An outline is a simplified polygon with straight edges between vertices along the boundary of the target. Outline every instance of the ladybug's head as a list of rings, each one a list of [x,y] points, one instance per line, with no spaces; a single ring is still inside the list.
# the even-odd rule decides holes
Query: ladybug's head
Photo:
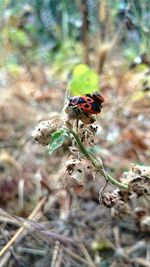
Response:
[[[92,99],[95,99],[93,100],[97,102],[101,105],[104,101],[105,103],[105,101],[102,95],[98,92],[94,92],[92,95]]]

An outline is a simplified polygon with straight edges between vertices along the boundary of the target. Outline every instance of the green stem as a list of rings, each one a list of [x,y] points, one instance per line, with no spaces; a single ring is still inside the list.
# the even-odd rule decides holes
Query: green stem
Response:
[[[70,133],[72,134],[76,141],[79,147],[81,152],[83,153],[86,158],[90,160],[95,168],[100,171],[100,172],[109,182],[118,187],[123,189],[128,190],[128,185],[124,184],[120,182],[119,182],[115,179],[109,174],[106,172],[104,168],[102,163],[95,159],[93,157],[86,149],[83,144],[78,135],[79,134],[77,134],[71,129],[70,128]]]

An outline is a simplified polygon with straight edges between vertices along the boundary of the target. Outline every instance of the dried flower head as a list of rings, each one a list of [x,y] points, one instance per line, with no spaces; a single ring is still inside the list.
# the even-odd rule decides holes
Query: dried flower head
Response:
[[[139,177],[141,176],[134,178],[130,181],[128,185],[129,185],[130,190],[136,193],[138,197],[145,195],[150,195],[150,178],[143,176]]]
[[[101,196],[101,201],[100,199],[101,204],[107,207],[108,208],[110,208],[114,206],[119,200],[120,199],[118,193],[116,192],[104,192]]]
[[[140,230],[143,232],[150,233],[150,216],[145,216],[140,222]]]
[[[62,170],[60,172],[62,175],[62,180],[64,188],[67,189],[73,188],[77,191],[83,191],[85,186],[85,170],[84,166],[81,161],[82,160],[75,159],[74,156],[70,156]]]
[[[129,172],[125,172],[123,175],[123,177],[121,180],[122,182],[127,183],[131,192],[135,192],[136,193],[138,197],[145,195],[150,195],[150,167],[137,165],[135,164],[131,164],[131,169]]]
[[[146,216],[146,212],[147,213],[145,208],[140,206],[141,207],[136,207],[134,210],[134,217],[136,221],[137,222],[141,221],[142,218]]]
[[[94,169],[89,160],[85,159],[86,158],[77,159],[72,155],[71,155],[66,162],[64,166],[60,171],[60,173],[62,176],[61,181],[62,179],[63,187],[66,189],[74,188],[74,190],[78,193],[80,193],[84,191],[86,183],[86,176],[94,171]]]
[[[111,216],[115,219],[123,219],[130,215],[131,213],[131,208],[128,203],[123,202],[125,201],[119,200],[116,204],[111,210]]]
[[[78,133],[80,136],[81,141],[85,144],[83,145],[87,145],[94,146],[96,145],[96,140],[95,136],[97,132],[98,128],[98,125],[93,125],[91,124],[85,127],[85,125],[84,124],[80,124],[79,128]]]
[[[57,117],[53,118],[51,120],[41,121],[38,126],[34,129],[32,133],[32,137],[33,137],[35,141],[44,146],[48,145],[50,141],[51,137],[51,134],[56,131],[57,131],[59,124],[59,118]]]

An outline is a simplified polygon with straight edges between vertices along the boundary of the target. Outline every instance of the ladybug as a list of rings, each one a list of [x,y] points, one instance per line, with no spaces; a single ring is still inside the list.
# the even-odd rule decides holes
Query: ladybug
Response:
[[[68,107],[76,107],[80,109],[85,113],[90,114],[97,114],[101,112],[102,106],[103,101],[104,103],[104,98],[97,92],[92,93],[94,94],[86,94],[83,96],[75,96],[70,98],[69,101]]]
[[[69,102],[65,110],[69,117],[69,119],[75,119],[80,120],[85,124],[91,124],[95,122],[95,118],[91,115],[96,114],[97,114],[101,112],[102,104],[104,102],[104,98],[97,92],[92,93],[94,94],[86,94],[83,96],[75,96],[70,98],[69,101]]]

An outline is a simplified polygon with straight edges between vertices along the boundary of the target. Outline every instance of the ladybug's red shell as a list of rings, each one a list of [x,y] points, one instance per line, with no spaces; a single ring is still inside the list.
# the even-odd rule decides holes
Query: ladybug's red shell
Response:
[[[90,114],[97,114],[101,112],[102,104],[104,102],[104,98],[97,92],[95,92],[91,95],[92,94],[88,94],[83,96],[77,96],[71,97],[69,101],[69,105],[67,106],[76,106],[81,109],[82,109],[83,112]]]

